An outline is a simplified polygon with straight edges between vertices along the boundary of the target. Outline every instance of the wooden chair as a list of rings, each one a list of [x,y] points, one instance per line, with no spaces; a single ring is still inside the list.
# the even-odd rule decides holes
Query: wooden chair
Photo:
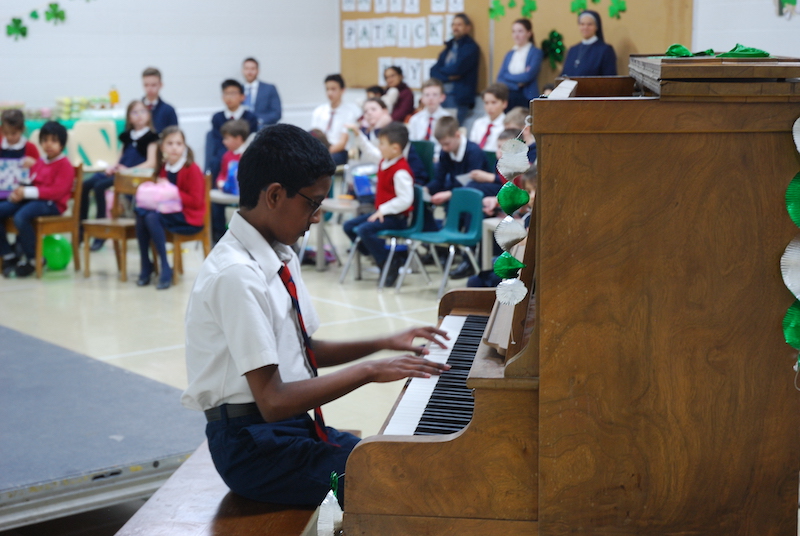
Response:
[[[36,244],[35,265],[37,278],[41,278],[43,271],[43,247],[44,237],[48,235],[68,233],[72,235],[72,245],[74,266],[76,271],[80,271],[80,259],[78,251],[80,224],[80,213],[81,195],[83,183],[83,169],[81,164],[74,166],[75,174],[72,197],[72,205],[64,214],[55,216],[41,216],[34,219],[34,228],[36,236]],[[7,218],[6,223],[6,233],[19,234],[11,218]]]
[[[111,212],[111,218],[101,218],[83,221],[84,243],[84,277],[89,277],[90,271],[90,238],[109,239],[113,242],[121,282],[127,281],[127,241],[136,238],[135,219],[123,217],[123,208],[120,201],[122,195],[135,195],[136,190],[141,183],[147,181],[153,181],[152,177],[133,174],[116,173],[114,179],[114,194]]]
[[[179,274],[183,274],[182,255],[182,244],[194,241],[201,241],[203,246],[204,258],[210,253],[211,245],[211,200],[210,195],[212,180],[211,174],[205,174],[205,203],[206,207],[203,225],[203,228],[197,233],[191,235],[187,235],[175,233],[165,230],[167,242],[172,243],[173,249],[173,284],[177,283]]]

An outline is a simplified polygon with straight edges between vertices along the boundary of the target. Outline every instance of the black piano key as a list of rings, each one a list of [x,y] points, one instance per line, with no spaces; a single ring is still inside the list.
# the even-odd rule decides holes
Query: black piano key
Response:
[[[470,390],[466,385],[466,380],[489,318],[471,315],[466,319],[449,355],[447,362],[452,368],[442,373],[415,430],[414,435],[434,435],[454,433],[464,428],[471,420],[474,408],[474,398]]]

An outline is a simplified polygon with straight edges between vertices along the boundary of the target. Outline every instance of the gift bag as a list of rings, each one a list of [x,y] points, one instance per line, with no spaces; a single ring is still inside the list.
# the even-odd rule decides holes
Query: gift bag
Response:
[[[27,184],[29,179],[29,170],[22,167],[22,159],[10,158],[0,158],[0,199],[6,199],[16,187]]]
[[[144,182],[137,187],[135,199],[137,208],[156,211],[164,214],[177,213],[182,211],[182,204],[177,186],[165,179],[160,179],[156,182]]]

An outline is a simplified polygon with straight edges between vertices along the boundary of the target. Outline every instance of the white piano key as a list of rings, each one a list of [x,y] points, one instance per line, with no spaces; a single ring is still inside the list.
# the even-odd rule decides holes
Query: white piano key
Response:
[[[413,435],[428,401],[439,379],[438,374],[427,378],[412,378],[408,384],[404,393],[383,433],[387,435]],[[425,358],[431,361],[439,363],[445,363],[449,357],[451,351],[466,320],[467,316],[456,316],[448,315],[443,318],[439,328],[444,330],[451,339],[444,341],[446,348],[441,348],[435,345],[429,345],[430,354]]]

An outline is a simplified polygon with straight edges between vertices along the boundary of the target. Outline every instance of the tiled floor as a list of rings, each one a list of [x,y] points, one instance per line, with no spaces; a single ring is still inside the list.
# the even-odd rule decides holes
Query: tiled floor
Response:
[[[184,253],[185,273],[181,283],[166,291],[156,291],[153,287],[139,288],[135,285],[139,255],[129,250],[129,282],[118,282],[112,247],[107,246],[92,256],[92,275],[87,279],[74,272],[71,264],[66,271],[46,273],[43,279],[0,280],[0,324],[182,389],[186,384],[183,317],[192,282],[202,261],[202,252],[189,243]],[[350,276],[343,286],[338,284],[340,268],[332,264],[326,272],[317,272],[313,266],[304,266],[303,277],[313,297],[323,325],[314,337],[321,339],[365,338],[417,325],[436,322],[438,281],[434,273],[434,284],[428,287],[420,274],[409,275],[400,294],[392,290],[376,291],[377,274],[365,274],[363,281],[353,281]],[[325,409],[326,421],[334,427],[362,430],[364,436],[376,434],[402,387],[402,381],[389,384],[371,384],[327,405]],[[135,501],[114,508],[0,533],[0,536],[78,536],[103,536],[113,534],[142,503]],[[340,254],[346,254],[347,241],[338,225],[329,225]],[[450,284],[451,288],[464,285],[462,280]],[[130,242],[129,249],[135,250],[135,242]]]

